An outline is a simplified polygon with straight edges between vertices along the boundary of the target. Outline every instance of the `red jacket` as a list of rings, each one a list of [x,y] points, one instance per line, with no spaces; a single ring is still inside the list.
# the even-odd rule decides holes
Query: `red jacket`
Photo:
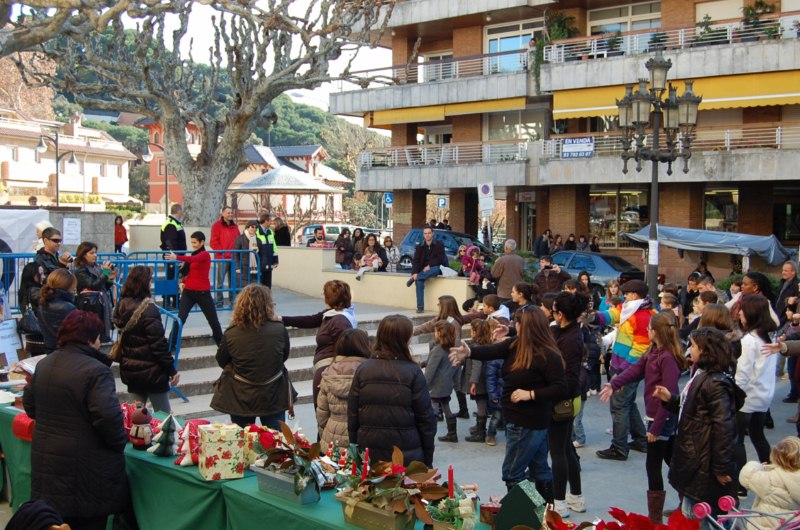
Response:
[[[123,244],[128,241],[127,232],[124,226],[115,224],[115,245],[119,245]]]
[[[213,250],[228,250],[233,249],[236,238],[240,235],[240,231],[236,222],[232,221],[227,224],[221,217],[211,226],[211,232],[210,245]],[[215,253],[215,259],[231,259],[231,253]]]
[[[190,255],[180,255],[176,256],[179,261],[191,264],[189,273],[184,280],[184,284],[186,289],[197,291],[211,291],[211,286],[209,278],[209,273],[211,266],[211,256],[202,246],[201,249]]]

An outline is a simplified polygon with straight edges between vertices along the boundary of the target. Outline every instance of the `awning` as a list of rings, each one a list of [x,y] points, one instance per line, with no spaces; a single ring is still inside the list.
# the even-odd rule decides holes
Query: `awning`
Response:
[[[370,112],[364,116],[364,123],[366,127],[373,127],[392,124],[441,121],[450,116],[514,110],[520,110],[526,108],[526,97],[517,97],[492,100],[460,103],[454,104],[396,109]]]
[[[782,105],[800,104],[800,70],[701,78],[695,80],[693,92],[704,97],[699,110],[737,108]],[[621,99],[625,93],[625,87],[621,85],[559,91],[553,93],[553,119],[564,119],[613,115],[617,115],[616,99]],[[683,80],[670,80],[677,86],[679,96],[683,91]]]

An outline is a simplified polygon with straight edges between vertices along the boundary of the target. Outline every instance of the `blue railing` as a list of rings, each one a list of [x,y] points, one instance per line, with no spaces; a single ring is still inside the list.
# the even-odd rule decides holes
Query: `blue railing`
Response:
[[[157,305],[157,308],[162,316],[162,322],[165,330],[170,330],[167,336],[168,347],[168,351],[171,351],[174,357],[174,368],[178,371],[179,360],[182,338],[182,323],[176,314]],[[185,402],[189,402],[189,399],[176,387],[170,383],[170,391],[175,393],[181,399]]]

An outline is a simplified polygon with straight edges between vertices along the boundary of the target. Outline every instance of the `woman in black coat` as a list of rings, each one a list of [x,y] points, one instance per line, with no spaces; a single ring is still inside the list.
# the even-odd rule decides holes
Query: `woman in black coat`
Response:
[[[389,315],[379,323],[372,357],[361,363],[354,374],[348,402],[348,430],[350,442],[358,444],[360,448],[369,448],[371,461],[391,461],[394,445],[402,450],[406,467],[411,461],[420,461],[431,467],[433,463],[434,445],[437,424],[424,374],[411,355],[408,345],[413,333],[413,322],[406,317],[399,315]]]
[[[371,248],[374,253],[378,255],[381,261],[381,265],[378,269],[379,272],[386,272],[386,268],[388,263],[388,259],[386,251],[381,245],[378,240],[377,236],[371,233],[366,236],[364,250],[366,251],[367,248]]]
[[[245,287],[237,297],[233,314],[216,355],[216,360],[223,371],[215,386],[215,391],[211,403],[213,409],[230,415],[232,422],[243,427],[255,423],[256,417],[260,418],[262,425],[278,430],[280,426],[278,420],[285,421],[286,411],[292,411],[296,394],[289,378],[288,372],[284,364],[289,357],[290,345],[289,335],[279,316],[275,314],[274,303],[269,288],[259,284],[252,284]]]
[[[74,311],[64,321],[58,333],[58,349],[39,363],[24,392],[23,403],[25,411],[35,422],[31,456],[31,498],[44,500],[75,530],[105,530],[108,516],[125,511],[129,498],[124,456],[127,439],[108,357],[99,351],[102,324],[97,316],[90,312]]]
[[[291,246],[291,235],[289,227],[280,217],[275,217],[272,224],[274,235],[276,246]]]
[[[152,273],[149,267],[139,265],[130,269],[121,293],[121,298],[114,310],[113,321],[117,328],[126,331],[120,333],[122,356],[118,361],[120,365],[120,375],[122,382],[126,384],[129,392],[138,400],[144,403],[149,399],[153,410],[167,412],[171,410],[168,396],[170,384],[178,385],[179,375],[175,366],[173,356],[169,351],[161,316],[151,296],[150,287]],[[141,304],[147,304],[136,322],[131,321]]]
[[[46,354],[52,353],[57,348],[57,336],[59,327],[68,314],[76,309],[74,293],[77,279],[67,270],[62,268],[55,270],[48,275],[45,285],[41,288],[38,312],[39,324],[44,340]]]
[[[662,400],[662,405],[675,413],[680,413],[669,472],[669,482],[683,497],[682,512],[691,519],[693,506],[700,502],[709,502],[714,514],[719,515],[718,501],[721,496],[730,495],[736,498],[736,472],[735,451],[737,435],[736,420],[737,402],[735,385],[732,375],[733,362],[728,341],[724,332],[710,328],[699,328],[690,335],[690,345],[691,360],[696,369],[694,376],[685,386],[680,396],[671,394],[664,386],[656,386],[654,396]]]
[[[92,293],[92,311],[99,315],[104,325],[104,331],[101,342],[110,342],[109,334],[111,329],[111,299],[110,290],[117,275],[116,269],[110,262],[98,263],[97,250],[97,245],[91,242],[82,242],[77,249],[74,264],[74,273],[77,279],[77,286],[76,291],[80,303],[81,293],[88,291]],[[87,306],[82,306],[82,309],[89,310]]]

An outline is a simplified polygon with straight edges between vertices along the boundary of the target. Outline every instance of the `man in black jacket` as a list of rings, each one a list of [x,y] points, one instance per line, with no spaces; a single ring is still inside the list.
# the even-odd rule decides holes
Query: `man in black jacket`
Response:
[[[273,269],[277,268],[279,260],[274,234],[270,227],[270,215],[266,213],[262,213],[259,217],[259,225],[256,232],[256,236],[258,243],[260,257],[261,275],[261,284],[266,286],[271,289],[272,285],[272,273]]]
[[[775,307],[780,323],[780,327],[786,326],[787,321],[787,310],[797,312],[797,307],[799,288],[796,264],[791,260],[785,262],[782,267],[779,291]],[[786,369],[790,383],[790,389],[789,393],[783,400],[784,403],[795,403],[798,399],[798,395],[794,377],[794,373],[797,368],[797,357],[793,356],[788,358]]]
[[[417,313],[424,313],[424,286],[425,280],[437,276],[441,274],[441,266],[446,266],[448,263],[443,243],[434,239],[432,227],[426,226],[423,230],[424,243],[416,247],[414,256],[412,262],[412,271],[411,278],[407,281],[407,286],[411,286],[416,281]]]
[[[69,264],[73,259],[69,252],[64,252],[59,255],[62,242],[62,235],[60,231],[50,226],[42,232],[42,238],[44,245],[36,254],[34,261],[42,267],[44,274],[43,280],[53,271],[59,268],[67,268]]]
[[[160,234],[162,250],[174,252],[187,250],[186,237],[182,221],[183,207],[179,204],[173,204],[170,209],[170,214],[164,224],[162,225]],[[166,296],[164,301],[167,309],[174,309],[177,304],[177,296],[174,294]],[[176,273],[176,266],[169,263],[166,267],[167,280],[174,280]]]

